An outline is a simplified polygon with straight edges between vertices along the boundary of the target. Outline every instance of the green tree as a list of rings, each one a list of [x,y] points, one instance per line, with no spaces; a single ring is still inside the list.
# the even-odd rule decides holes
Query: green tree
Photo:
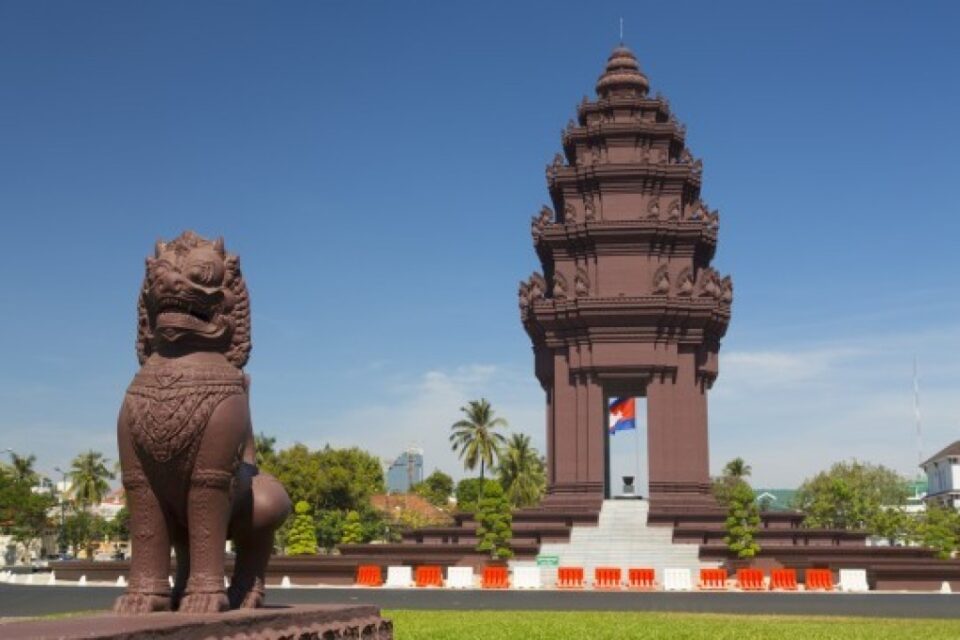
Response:
[[[310,505],[304,501],[298,501],[294,507],[295,513],[291,527],[287,535],[287,553],[291,555],[311,555],[317,552],[317,541],[316,528]]]
[[[117,512],[113,519],[106,521],[105,532],[106,536],[111,540],[124,541],[129,541],[130,537],[129,524],[130,515],[126,505]]]
[[[369,505],[370,496],[385,491],[383,471],[378,458],[358,448],[334,449],[328,446],[321,450],[312,451],[303,444],[297,444],[279,452],[274,460],[265,462],[264,469],[274,475],[286,488],[293,502],[306,501],[319,519],[322,512],[333,509],[342,511],[359,510]]]
[[[326,551],[332,550],[342,540],[345,517],[341,511],[335,510],[325,510],[318,514],[316,522],[316,535],[318,544]]]
[[[498,468],[499,480],[510,503],[516,508],[533,506],[539,503],[546,491],[546,484],[544,464],[535,448],[531,447],[529,435],[521,434],[513,434],[507,444],[500,457]]]
[[[457,510],[464,512],[473,512],[477,510],[480,496],[482,492],[481,489],[488,489],[491,485],[495,484],[499,485],[498,481],[488,480],[481,481],[480,478],[464,478],[457,483],[455,494],[457,503]]]
[[[917,534],[917,519],[906,513],[903,509],[895,507],[880,508],[873,516],[867,526],[868,530],[872,535],[886,539],[891,546],[899,542],[903,542],[911,539]]]
[[[842,529],[869,529],[872,523],[876,522],[880,511],[885,507],[902,507],[908,495],[906,480],[894,471],[883,466],[854,461],[836,463],[828,470],[819,473],[802,484],[794,497],[794,506],[806,513],[806,525],[813,527],[822,527]]]
[[[101,453],[90,450],[77,456],[71,463],[71,471],[67,474],[71,482],[71,490],[73,499],[78,508],[87,509],[93,505],[100,503],[110,489],[108,481],[116,476],[107,466],[107,461]]]
[[[0,531],[13,536],[15,540],[26,545],[42,535],[49,527],[47,512],[57,502],[51,493],[34,491],[34,478],[28,474],[24,474],[22,468],[18,471],[15,466],[0,468]]]
[[[258,468],[262,468],[269,465],[276,460],[276,452],[275,447],[277,438],[268,436],[262,432],[255,435],[255,447],[256,463]]]
[[[87,559],[93,559],[96,543],[108,535],[109,525],[104,518],[81,509],[65,519],[64,533],[67,543],[73,547],[75,553],[82,549],[85,551]]]
[[[931,504],[927,508],[920,520],[917,527],[917,537],[922,545],[935,550],[938,558],[945,559],[952,557],[958,547],[958,541],[960,541],[960,514],[954,509]]]
[[[14,482],[26,484],[28,486],[33,487],[38,483],[39,477],[33,468],[36,461],[36,456],[32,454],[21,456],[11,451],[10,455],[11,459],[11,463],[10,467],[12,472]]]
[[[339,541],[343,544],[358,544],[364,542],[364,529],[360,518],[360,514],[356,511],[351,510],[347,514],[344,523],[341,540]]]
[[[488,552],[493,558],[504,559],[512,557],[513,553],[509,545],[512,538],[512,517],[510,505],[499,483],[491,482],[485,487],[483,495],[479,500],[476,516],[478,524],[476,531],[478,541],[477,550]]]
[[[503,418],[495,417],[495,413],[490,404],[484,397],[477,401],[471,401],[461,409],[465,417],[452,425],[449,439],[452,444],[452,450],[459,453],[460,458],[464,460],[465,469],[474,470],[479,462],[481,482],[484,477],[485,468],[493,465],[499,457],[500,448],[505,442],[504,436],[495,430],[499,427],[506,427],[507,423]]]
[[[454,491],[454,485],[452,477],[439,470],[434,470],[425,480],[417,484],[412,487],[413,492],[421,496],[436,507],[443,508],[448,507],[449,499]]]
[[[726,464],[724,470],[724,475],[733,478],[742,478],[750,476],[752,472],[752,468],[740,457],[736,457]]]
[[[741,458],[735,458],[724,467],[725,475],[714,482],[713,489],[718,501],[726,507],[727,512],[724,541],[730,551],[736,553],[738,558],[753,558],[761,549],[755,539],[756,532],[760,524],[759,508],[756,502],[753,489],[745,479],[751,471]]]

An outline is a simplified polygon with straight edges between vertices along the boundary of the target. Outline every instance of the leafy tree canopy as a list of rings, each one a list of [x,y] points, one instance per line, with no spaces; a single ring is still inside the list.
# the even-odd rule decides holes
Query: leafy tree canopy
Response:
[[[545,466],[536,449],[532,447],[529,435],[516,433],[512,435],[501,454],[498,469],[499,480],[511,505],[517,508],[533,506],[539,503],[546,492],[546,481]]]
[[[884,466],[853,460],[835,463],[829,470],[821,472],[801,485],[794,497],[794,506],[806,513],[807,526],[845,529],[872,529],[882,513],[884,507],[901,507],[908,496],[907,481],[896,472]]]
[[[454,483],[452,477],[439,470],[434,470],[424,481],[417,484],[412,487],[413,492],[421,496],[435,506],[442,508],[448,507],[449,498],[454,494]]]
[[[18,471],[15,467],[5,467],[0,472],[0,531],[13,536],[17,540],[25,543],[40,536],[48,526],[47,510],[57,502],[52,494],[44,492],[33,492],[35,477],[22,473],[22,469]]]
[[[274,475],[285,487],[293,502],[306,501],[316,514],[329,510],[360,510],[368,506],[370,495],[385,492],[383,469],[378,458],[358,448],[336,449],[327,446],[320,450],[311,450],[302,443],[277,452],[275,459],[265,461],[264,469]]]
[[[749,558],[755,556],[761,549],[754,538],[761,521],[753,489],[745,478],[751,474],[751,468],[739,456],[726,464],[724,476],[715,480],[713,486],[713,491],[719,502],[727,508],[727,517],[725,521],[726,534],[723,540],[730,551],[736,554],[738,558]]]
[[[492,485],[496,485],[502,492],[502,488],[498,482],[493,480],[485,480],[483,481],[479,478],[466,478],[457,483],[455,494],[457,502],[457,508],[459,511],[470,512],[476,511],[481,491],[481,487],[485,487],[488,492]]]
[[[287,553],[291,555],[308,555],[317,553],[317,542],[316,527],[310,505],[304,501],[300,501],[295,504],[295,515],[287,536]]]
[[[510,505],[499,483],[491,482],[485,488],[483,495],[479,499],[476,517],[478,525],[476,531],[478,541],[477,550],[489,552],[493,558],[504,559],[512,557],[513,553],[509,545],[512,538],[512,517]]]

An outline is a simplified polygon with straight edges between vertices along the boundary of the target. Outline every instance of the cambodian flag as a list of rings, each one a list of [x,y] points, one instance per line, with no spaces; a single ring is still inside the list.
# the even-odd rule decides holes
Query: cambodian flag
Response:
[[[619,431],[636,429],[635,400],[632,396],[628,398],[612,398],[609,402],[609,433],[612,435]]]

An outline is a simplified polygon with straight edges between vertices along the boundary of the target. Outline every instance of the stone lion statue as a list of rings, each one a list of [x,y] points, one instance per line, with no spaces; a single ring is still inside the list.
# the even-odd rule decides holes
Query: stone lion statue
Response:
[[[290,513],[290,501],[280,482],[257,469],[249,406],[249,378],[242,372],[251,348],[249,299],[237,256],[226,253],[222,239],[210,242],[188,230],[169,243],[157,242],[154,256],[146,259],[146,274],[139,298],[137,352],[141,366],[127,390],[118,420],[118,441],[123,483],[131,518],[132,558],[127,592],[116,600],[114,611],[127,614],[177,609],[192,613],[218,612],[233,607],[260,607],[264,597],[264,573],[272,550],[273,534]],[[225,588],[224,554],[226,540],[232,540],[237,555],[229,589]],[[171,546],[176,552],[176,571],[172,590],[169,584]]]

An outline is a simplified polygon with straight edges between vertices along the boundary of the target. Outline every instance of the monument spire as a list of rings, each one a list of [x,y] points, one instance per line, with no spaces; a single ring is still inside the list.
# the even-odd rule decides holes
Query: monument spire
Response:
[[[596,84],[596,100],[584,100],[562,134],[562,150],[547,168],[547,184],[553,208],[546,207],[533,219],[532,236],[543,270],[520,284],[521,318],[535,350],[535,372],[546,393],[548,494],[545,505],[593,507],[609,493],[606,400],[615,397],[647,397],[647,448],[651,505],[664,512],[689,505],[716,506],[710,497],[707,432],[707,393],[718,373],[717,354],[730,317],[734,283],[710,267],[716,247],[719,215],[701,200],[702,163],[686,148],[685,127],[676,120],[665,98],[648,96],[649,82],[632,51],[621,43],[613,49]]]

